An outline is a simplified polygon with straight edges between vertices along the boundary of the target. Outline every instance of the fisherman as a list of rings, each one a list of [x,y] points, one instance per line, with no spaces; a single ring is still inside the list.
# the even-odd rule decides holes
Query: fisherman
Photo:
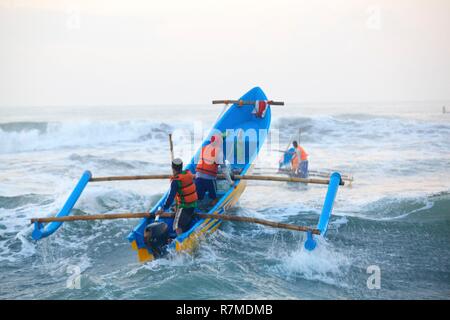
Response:
[[[158,210],[157,214],[168,211],[174,199],[176,200],[176,212],[173,225],[173,228],[178,235],[188,230],[194,217],[194,211],[197,206],[197,200],[198,200],[196,188],[194,181],[194,175],[188,170],[182,170],[183,166],[182,159],[177,158],[172,161],[172,167],[173,175],[171,179],[171,186],[169,194],[162,209]]]
[[[299,175],[302,178],[307,178],[308,174],[308,155],[304,148],[299,145],[298,145],[297,141],[293,141],[294,153],[294,154],[291,160],[291,169],[295,175]]]
[[[196,177],[195,182],[197,189],[198,200],[203,200],[206,192],[208,192],[209,198],[212,200],[211,205],[215,205],[218,201],[216,191],[216,180],[219,166],[220,164],[221,168],[226,167],[223,161],[223,155],[221,139],[221,135],[212,135],[210,141],[210,143],[203,147],[201,151],[200,158],[196,167]]]

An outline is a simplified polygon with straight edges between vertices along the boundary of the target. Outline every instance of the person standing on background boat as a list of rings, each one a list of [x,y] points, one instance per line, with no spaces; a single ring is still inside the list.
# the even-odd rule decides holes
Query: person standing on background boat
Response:
[[[223,168],[225,166],[223,160],[223,153],[221,139],[221,135],[213,135],[211,138],[210,143],[202,148],[200,158],[196,167],[196,177],[195,182],[197,189],[198,200],[203,200],[206,192],[208,192],[209,198],[212,200],[211,205],[215,205],[217,203],[216,186],[216,181],[219,165]]]
[[[294,153],[294,154],[291,161],[291,169],[295,175],[299,175],[302,178],[307,178],[308,174],[308,154],[304,149],[304,148],[299,145],[298,145],[297,141],[293,141]]]
[[[194,182],[194,175],[188,170],[182,170],[183,166],[182,160],[176,157],[172,162],[172,167],[173,175],[171,179],[171,186],[169,194],[162,209],[157,212],[156,214],[168,211],[174,199],[176,200],[176,212],[174,220],[173,227],[177,234],[180,234],[188,230],[194,217],[194,211],[197,206],[197,199],[198,201],[196,186]]]

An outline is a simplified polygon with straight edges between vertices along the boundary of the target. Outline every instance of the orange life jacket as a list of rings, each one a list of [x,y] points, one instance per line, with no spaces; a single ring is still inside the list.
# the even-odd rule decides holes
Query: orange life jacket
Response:
[[[192,207],[196,207],[196,202],[198,198],[197,196],[196,187],[194,181],[194,177],[190,171],[187,170],[171,178],[172,181],[177,181],[178,185],[178,189],[176,197],[176,202],[178,207],[185,208]]]
[[[300,146],[298,146],[297,149],[299,151],[300,155],[300,159],[301,161],[305,161],[308,159],[308,155],[304,149]],[[299,160],[297,154],[297,152],[295,152],[292,158],[291,163],[292,167],[296,169],[298,168],[299,164]]]
[[[216,177],[218,172],[218,164],[215,162],[216,158],[216,147],[211,144],[209,144],[202,148],[200,158],[196,168],[196,171],[212,176]]]
[[[306,161],[308,159],[308,155],[306,151],[300,146],[298,146],[297,150],[299,150],[301,155],[301,161]]]

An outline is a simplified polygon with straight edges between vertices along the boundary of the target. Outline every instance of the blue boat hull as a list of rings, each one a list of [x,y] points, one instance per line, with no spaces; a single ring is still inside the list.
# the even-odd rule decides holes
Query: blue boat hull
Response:
[[[231,169],[238,171],[242,174],[247,174],[266,139],[271,124],[271,110],[268,106],[265,116],[261,118],[252,113],[254,106],[250,105],[239,106],[234,103],[214,125],[209,134],[198,149],[196,154],[184,168],[196,173],[196,164],[202,147],[208,144],[211,136],[220,132],[224,137],[224,157],[231,165]],[[184,251],[193,249],[201,236],[214,231],[220,226],[222,220],[201,219],[196,221],[189,230],[175,238],[168,247],[168,250]],[[219,194],[219,200],[214,207],[208,209],[207,213],[214,214],[221,214],[228,209],[234,206],[245,189],[246,182],[238,180],[233,185]],[[128,236],[133,248],[137,251],[139,261],[144,262],[156,258],[144,242],[143,234],[146,226],[155,220],[144,218],[140,222]],[[259,87],[255,87],[239,99],[247,101],[267,100],[266,95]],[[158,208],[163,206],[169,191],[167,191],[149,212],[155,213]],[[161,219],[169,225],[170,233],[174,234],[173,226],[173,219],[166,218]],[[240,131],[244,135],[232,134]]]

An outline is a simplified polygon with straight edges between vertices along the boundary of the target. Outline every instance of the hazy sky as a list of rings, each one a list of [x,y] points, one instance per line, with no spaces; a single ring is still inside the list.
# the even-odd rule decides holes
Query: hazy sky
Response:
[[[273,99],[295,102],[450,100],[450,0],[252,0],[224,0],[138,1],[0,0],[0,106],[31,105],[131,105],[173,103],[209,103],[212,98],[236,98],[257,84]]]

